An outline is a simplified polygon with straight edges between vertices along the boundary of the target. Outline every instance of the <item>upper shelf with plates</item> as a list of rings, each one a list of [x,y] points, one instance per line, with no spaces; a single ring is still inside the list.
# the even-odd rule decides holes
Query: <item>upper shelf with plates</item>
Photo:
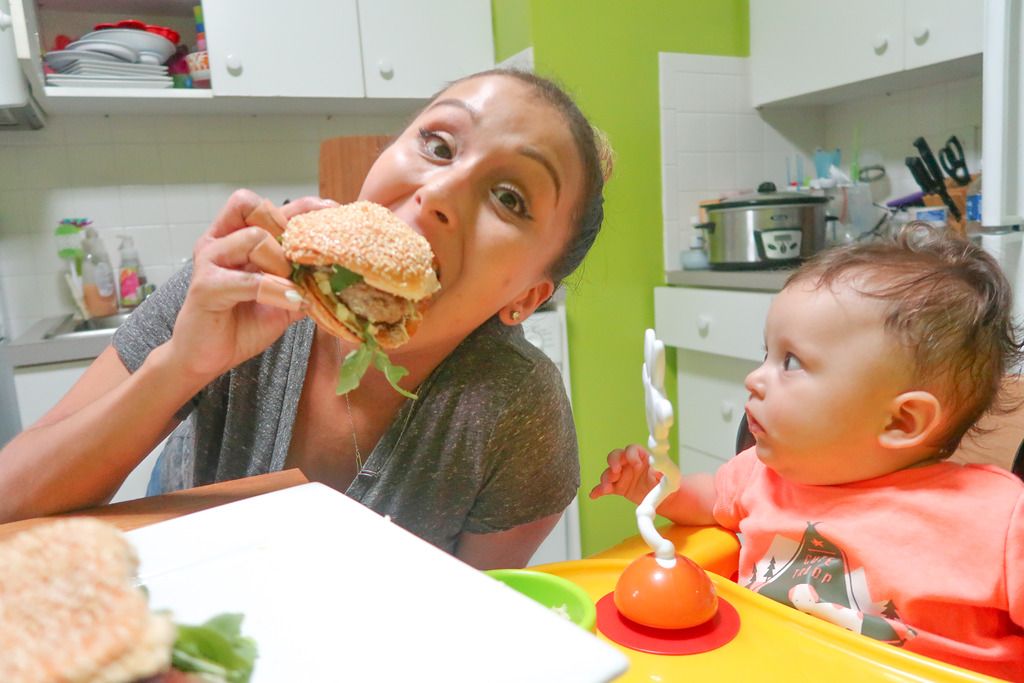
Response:
[[[361,114],[410,112],[451,80],[494,66],[490,0],[292,0],[281,13],[254,12],[246,0],[219,0],[202,6],[203,23],[197,26],[193,12],[194,0],[95,0],[83,12],[82,3],[65,0],[15,0],[27,6],[28,35],[36,38],[33,57],[24,64],[45,111],[64,113],[112,113],[129,111],[143,113],[332,113]],[[136,59],[93,35],[97,24],[127,19],[162,25],[178,32],[189,53],[195,52],[202,37],[206,39],[209,78],[207,90],[166,86],[166,75],[142,68],[143,53]],[[63,49],[92,55],[52,57],[58,34],[74,40]],[[436,35],[460,35],[457,41],[436,41]],[[65,73],[44,75],[44,64]]]

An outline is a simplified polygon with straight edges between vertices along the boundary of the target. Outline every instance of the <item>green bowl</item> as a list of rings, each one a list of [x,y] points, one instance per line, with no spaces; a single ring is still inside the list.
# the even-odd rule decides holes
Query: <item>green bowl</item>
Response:
[[[596,617],[596,609],[594,603],[584,589],[568,579],[538,571],[522,569],[497,569],[484,571],[485,573],[541,604],[566,616],[570,621],[591,632],[595,631]]]

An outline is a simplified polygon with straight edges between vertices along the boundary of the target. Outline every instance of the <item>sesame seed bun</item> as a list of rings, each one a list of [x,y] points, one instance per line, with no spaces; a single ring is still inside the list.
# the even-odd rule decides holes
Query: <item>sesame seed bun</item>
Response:
[[[113,683],[150,677],[168,669],[176,631],[168,616],[150,613],[145,593],[133,585],[139,562],[133,548],[115,527],[91,518],[75,518],[52,522],[25,530],[0,543],[0,679],[6,683],[41,683],[45,681],[91,681]]]
[[[291,218],[284,233],[282,244],[286,258],[295,263],[310,266],[324,266],[339,265],[363,277],[366,283],[378,289],[416,302],[436,292],[440,287],[433,265],[433,253],[427,240],[404,223],[387,208],[368,201],[358,201],[347,205],[308,212]]]

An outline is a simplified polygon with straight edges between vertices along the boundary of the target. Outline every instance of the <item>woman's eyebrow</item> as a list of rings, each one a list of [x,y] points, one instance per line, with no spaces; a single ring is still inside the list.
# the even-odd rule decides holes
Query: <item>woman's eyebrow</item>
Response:
[[[479,122],[479,112],[474,108],[464,101],[453,98],[446,99],[440,99],[431,104],[427,109],[428,111],[439,106],[453,106],[467,112],[474,123]]]
[[[561,185],[559,176],[554,166],[548,158],[537,149],[530,147],[520,147],[517,151],[521,154],[529,158],[534,160],[543,165],[550,175],[555,186],[556,194],[556,204],[560,194]]]

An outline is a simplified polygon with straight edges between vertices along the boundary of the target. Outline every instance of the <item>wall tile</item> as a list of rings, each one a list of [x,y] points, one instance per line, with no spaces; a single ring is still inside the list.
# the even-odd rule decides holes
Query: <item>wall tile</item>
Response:
[[[672,130],[675,136],[666,141],[669,148],[679,152],[703,152],[709,150],[708,118],[707,114],[682,112],[674,114],[675,124]]]

